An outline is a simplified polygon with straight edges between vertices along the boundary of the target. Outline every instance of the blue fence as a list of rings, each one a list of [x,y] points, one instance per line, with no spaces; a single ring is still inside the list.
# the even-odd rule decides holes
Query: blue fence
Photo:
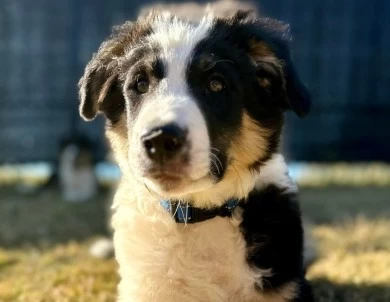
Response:
[[[342,160],[390,160],[390,1],[336,0],[321,1],[317,0],[262,0],[260,9],[265,14],[291,23],[294,39],[293,44],[297,67],[313,96],[313,111],[306,120],[300,120],[289,114],[284,143],[284,147],[290,159],[323,161]],[[55,160],[59,141],[63,138],[78,133],[86,133],[96,144],[97,156],[102,157],[105,151],[101,119],[87,125],[79,120],[77,110],[77,82],[87,61],[103,39],[109,34],[111,26],[136,17],[141,6],[152,1],[111,0],[66,0],[1,0],[0,8],[0,162]]]

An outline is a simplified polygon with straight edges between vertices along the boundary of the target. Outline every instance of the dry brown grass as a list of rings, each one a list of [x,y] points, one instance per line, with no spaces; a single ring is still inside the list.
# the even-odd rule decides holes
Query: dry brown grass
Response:
[[[100,260],[90,257],[88,253],[89,245],[95,237],[105,233],[104,202],[106,195],[102,195],[98,201],[84,204],[69,204],[59,201],[57,192],[52,190],[44,191],[27,196],[3,190],[0,194],[6,197],[0,201],[0,301],[114,301],[116,285],[118,281],[115,260]],[[351,302],[390,301],[390,188],[366,188],[362,189],[350,188],[303,189],[302,196],[302,205],[304,213],[313,223],[313,233],[319,254],[318,258],[308,271],[318,301],[342,301]]]
[[[8,250],[0,250],[0,301],[7,301],[114,301],[116,284],[118,280],[115,272],[116,266],[114,259],[103,261],[94,259],[88,255],[87,245],[73,242],[62,244],[43,250],[34,249]]]
[[[308,272],[308,277],[313,281],[315,290],[320,301],[349,301],[353,302],[364,301],[390,301],[390,220],[382,218],[374,219],[358,218],[352,221],[349,221],[337,226],[325,225],[315,227],[313,231],[314,237],[318,245],[319,257],[310,268]]]

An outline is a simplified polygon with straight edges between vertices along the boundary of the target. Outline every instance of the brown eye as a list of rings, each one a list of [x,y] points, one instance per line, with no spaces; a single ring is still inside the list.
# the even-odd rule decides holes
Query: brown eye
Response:
[[[209,81],[208,86],[209,90],[213,92],[219,92],[223,90],[224,88],[224,84],[222,80],[213,78]]]
[[[138,79],[136,83],[136,87],[135,87],[138,93],[143,94],[148,92],[149,88],[149,82],[145,79]]]

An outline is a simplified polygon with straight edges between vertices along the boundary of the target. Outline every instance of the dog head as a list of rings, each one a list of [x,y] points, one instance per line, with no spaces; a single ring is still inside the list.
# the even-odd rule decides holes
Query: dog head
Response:
[[[267,18],[252,19],[245,13],[239,12],[231,18],[217,18],[205,17],[197,25],[185,22],[167,13],[152,15],[145,19],[118,27],[107,41],[103,43],[86,68],[80,83],[80,115],[87,120],[92,120],[99,113],[103,113],[107,120],[107,132],[122,169],[130,173],[153,192],[168,198],[190,198],[217,187],[222,195],[236,195],[236,184],[258,169],[277,152],[283,121],[283,111],[292,110],[301,118],[308,113],[310,106],[309,96],[292,63],[288,46],[290,38],[286,24]]]

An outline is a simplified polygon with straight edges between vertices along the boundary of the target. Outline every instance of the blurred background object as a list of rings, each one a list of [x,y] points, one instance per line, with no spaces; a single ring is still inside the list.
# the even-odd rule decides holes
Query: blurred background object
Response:
[[[89,200],[95,196],[97,192],[97,180],[95,175],[93,149],[92,145],[87,138],[79,137],[72,137],[61,144],[59,155],[58,168],[58,179],[62,194],[62,198],[67,201],[74,202],[80,202]]]
[[[95,239],[108,235],[109,202],[120,174],[109,153],[103,134],[103,118],[88,123],[83,122],[78,115],[77,83],[87,62],[110,31],[112,26],[147,15],[151,8],[172,10],[181,17],[194,21],[203,14],[208,1],[96,0],[0,0],[0,301],[76,300],[82,295],[86,301],[115,301],[116,263],[112,260],[91,259],[90,254],[104,259],[112,254],[111,241]],[[320,301],[390,301],[390,173],[390,1],[336,0],[272,0],[248,1],[218,0],[211,3],[209,8],[218,16],[228,16],[239,8],[282,20],[291,25],[293,55],[299,72],[312,94],[313,106],[311,114],[303,121],[288,113],[282,148],[289,161],[290,173],[300,183],[303,214],[309,219],[319,257],[307,271]],[[67,203],[63,200],[92,202],[85,203]]]
[[[201,1],[195,2],[186,1],[178,2],[152,2],[152,4],[143,6],[138,14],[138,18],[145,18],[152,10],[161,11],[170,11],[180,18],[195,22],[200,20],[207,12],[211,12],[216,17],[229,17],[234,15],[239,10],[250,11],[258,15],[258,6],[255,2],[227,0],[218,0],[220,1],[208,2]]]

